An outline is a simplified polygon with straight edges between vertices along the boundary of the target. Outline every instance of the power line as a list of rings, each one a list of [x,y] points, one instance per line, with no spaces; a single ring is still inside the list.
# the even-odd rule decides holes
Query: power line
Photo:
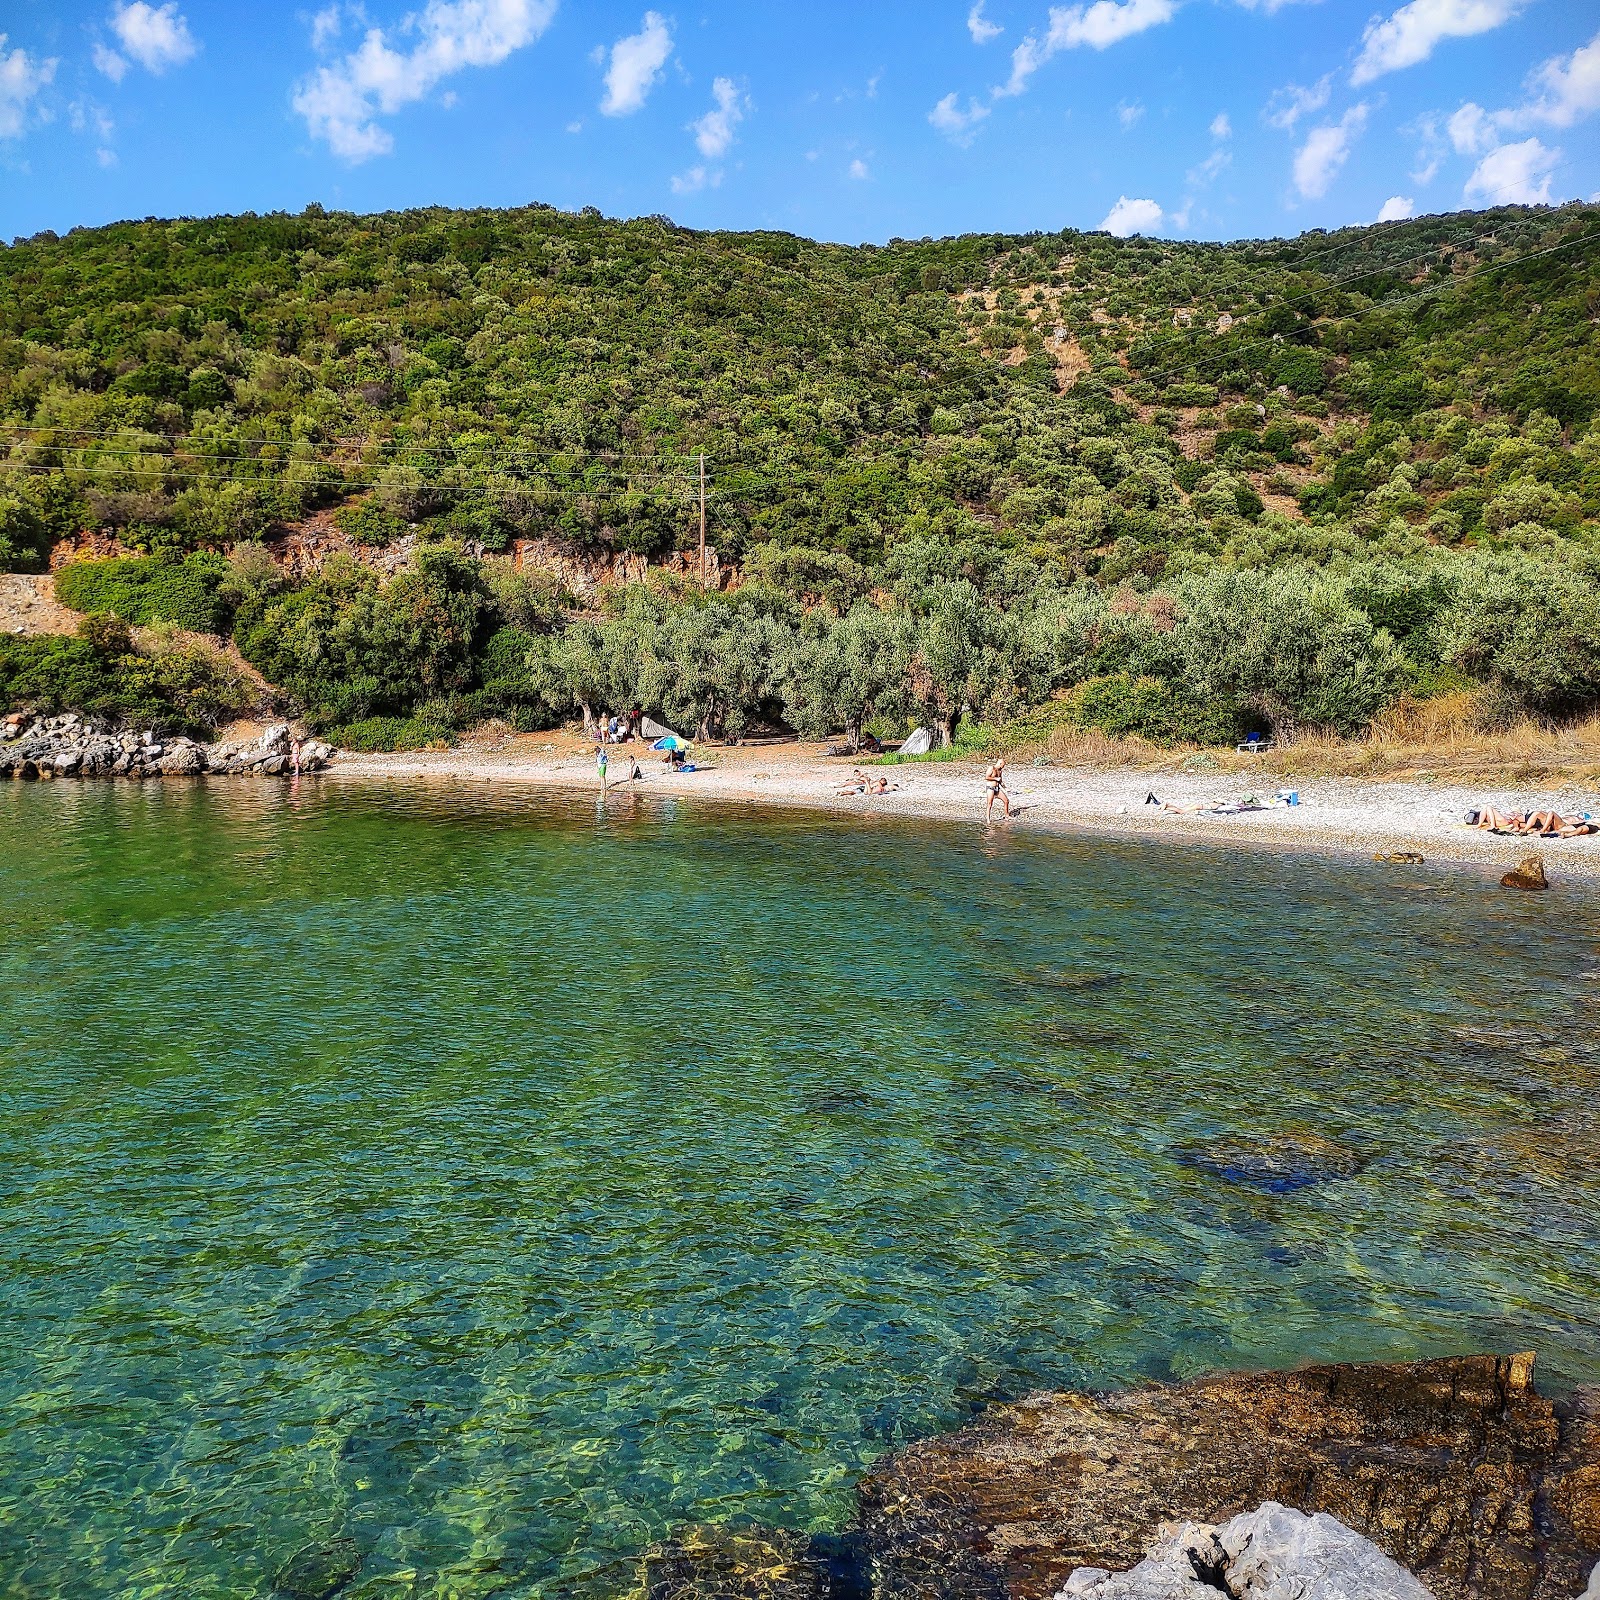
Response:
[[[117,429],[84,429],[49,423],[14,423],[0,421],[0,430],[26,434],[53,433],[78,438],[123,440],[128,435],[144,432],[163,439],[175,449],[199,437],[192,432],[183,435],[161,434],[131,426]],[[522,449],[498,452],[502,457],[527,459],[612,461],[685,462],[685,473],[691,471],[687,464],[696,460],[696,453],[679,453],[551,451]],[[413,444],[391,453],[383,464],[395,464],[398,457],[444,453],[459,454],[480,451],[480,445],[455,442],[442,442],[434,444]],[[317,441],[231,435],[224,442],[236,445],[256,444],[281,448],[292,448]],[[328,448],[369,448],[375,443],[381,451],[384,443],[366,437],[321,442]],[[496,454],[491,448],[484,453]]]

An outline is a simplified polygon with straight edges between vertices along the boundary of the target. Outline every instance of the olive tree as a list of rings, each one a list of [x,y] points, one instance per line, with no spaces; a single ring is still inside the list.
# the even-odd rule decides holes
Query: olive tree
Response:
[[[832,620],[816,615],[808,619],[794,645],[791,666],[784,685],[785,716],[801,732],[819,738],[843,727],[854,746],[859,744],[864,724],[873,716],[903,716],[909,707],[909,631],[904,617],[861,602],[842,618]]]

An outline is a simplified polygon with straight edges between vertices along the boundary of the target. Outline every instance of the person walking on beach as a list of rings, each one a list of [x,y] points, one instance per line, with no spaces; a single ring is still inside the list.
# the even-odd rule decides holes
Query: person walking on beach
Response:
[[[1004,784],[1005,757],[997,756],[991,763],[984,775],[984,780],[988,790],[988,798],[986,814],[986,823],[992,822],[992,812],[996,797],[1002,801],[1004,819],[1009,820],[1011,813],[1009,797]]]
[[[602,743],[596,746],[596,762],[601,790],[603,794],[607,787],[607,772],[609,757],[605,745]]]

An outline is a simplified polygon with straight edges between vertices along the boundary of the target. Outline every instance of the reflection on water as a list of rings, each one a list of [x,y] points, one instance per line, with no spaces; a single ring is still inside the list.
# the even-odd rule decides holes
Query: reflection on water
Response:
[[[0,1594],[264,1597],[296,1551],[362,1563],[345,1596],[609,1593],[639,1545],[682,1518],[751,1518],[822,1527],[847,1512],[851,1481],[875,1455],[996,1395],[1051,1383],[1108,1385],[1240,1365],[1535,1347],[1547,1378],[1600,1381],[1600,1048],[1594,902],[1571,894],[1507,897],[1482,875],[1034,838],[647,800],[238,784],[0,788],[1,992],[6,996],[0,1208]]]

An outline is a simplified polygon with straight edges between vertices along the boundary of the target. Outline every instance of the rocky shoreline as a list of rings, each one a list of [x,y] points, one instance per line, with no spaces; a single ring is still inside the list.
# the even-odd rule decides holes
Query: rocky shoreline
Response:
[[[224,775],[291,776],[296,770],[290,725],[275,724],[255,739],[207,744],[184,737],[162,737],[152,729],[114,729],[90,720],[69,714],[42,718],[13,715],[0,724],[0,779],[140,778]],[[309,740],[300,749],[298,771],[313,772],[329,766],[334,751],[328,744]]]
[[[1486,1355],[1403,1364],[1342,1365],[1218,1377],[1115,1394],[1049,1393],[992,1408],[967,1427],[886,1458],[860,1483],[854,1524],[840,1537],[695,1527],[648,1552],[637,1592],[652,1600],[1043,1600],[1062,1593],[1171,1599],[1221,1594],[1240,1600],[1321,1600],[1409,1594],[1412,1577],[1438,1600],[1575,1600],[1600,1588],[1600,1391],[1552,1401],[1532,1384],[1532,1355]],[[1366,1571],[1404,1569],[1390,1586],[1341,1578],[1333,1562],[1341,1548]],[[1243,1527],[1254,1541],[1250,1563],[1228,1565]],[[1309,1561],[1306,1552],[1319,1536],[1332,1554]]]

